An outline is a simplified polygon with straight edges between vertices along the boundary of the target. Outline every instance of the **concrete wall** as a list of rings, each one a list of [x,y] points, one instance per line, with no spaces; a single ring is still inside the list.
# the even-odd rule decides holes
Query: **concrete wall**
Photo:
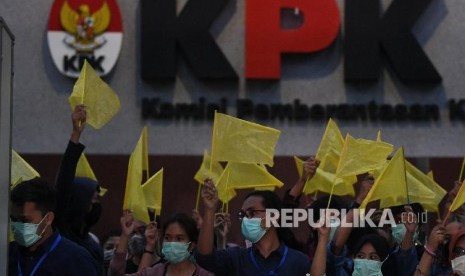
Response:
[[[204,149],[210,147],[211,122],[143,120],[141,114],[141,97],[156,97],[173,103],[195,101],[202,96],[215,103],[225,96],[230,104],[228,111],[235,115],[235,101],[239,98],[246,98],[258,103],[288,103],[297,98],[308,104],[368,103],[372,100],[390,104],[405,103],[439,104],[442,118],[437,122],[417,123],[412,122],[398,123],[360,122],[338,122],[343,132],[350,132],[353,136],[374,139],[379,128],[383,131],[383,139],[398,146],[404,145],[408,157],[456,157],[465,155],[465,148],[462,144],[465,131],[464,122],[453,123],[448,120],[447,100],[465,98],[463,94],[465,61],[463,57],[465,23],[462,18],[465,11],[465,2],[461,0],[434,0],[414,27],[414,33],[443,78],[442,85],[425,87],[412,87],[403,85],[389,69],[384,69],[377,84],[365,86],[350,86],[343,83],[343,29],[335,44],[321,53],[305,55],[284,55],[281,80],[274,82],[246,82],[244,78],[244,0],[231,0],[221,15],[215,22],[211,30],[221,48],[240,77],[239,83],[221,82],[205,82],[197,80],[181,60],[176,82],[145,83],[140,76],[140,2],[132,0],[118,0],[123,18],[124,39],[120,58],[114,70],[106,80],[117,92],[122,104],[121,112],[103,129],[96,131],[88,127],[83,139],[90,154],[127,154],[131,152],[144,125],[149,126],[149,150],[152,155],[201,155]],[[16,36],[13,137],[13,147],[20,153],[62,153],[71,130],[70,111],[67,99],[75,81],[61,75],[53,64],[47,43],[47,23],[53,0],[42,0],[38,3],[24,0],[2,0],[0,4],[0,12]],[[307,155],[316,152],[326,122],[284,122],[263,122],[283,131],[276,151],[277,155]],[[339,0],[340,13],[343,18],[343,1]],[[178,1],[181,8],[184,1]]]

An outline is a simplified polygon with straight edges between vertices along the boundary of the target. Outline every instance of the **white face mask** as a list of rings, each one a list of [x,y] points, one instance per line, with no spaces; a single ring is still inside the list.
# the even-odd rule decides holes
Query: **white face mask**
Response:
[[[455,274],[462,276],[465,276],[465,255],[464,255],[451,260],[452,270]]]

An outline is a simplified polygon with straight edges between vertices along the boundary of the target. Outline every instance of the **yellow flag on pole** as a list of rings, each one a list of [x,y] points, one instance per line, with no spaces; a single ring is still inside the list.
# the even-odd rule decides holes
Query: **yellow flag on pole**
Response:
[[[218,181],[218,184],[222,184],[222,182],[226,181],[229,173],[228,187],[236,189],[249,189],[259,187],[268,187],[273,186],[279,188],[283,186],[283,183],[268,172],[264,166],[259,165],[255,164],[241,163],[229,162],[227,165],[223,174]]]
[[[205,179],[210,178],[212,179],[214,183],[218,183],[217,182],[224,170],[222,166],[219,162],[213,160],[211,176],[210,173],[210,168],[211,158],[209,153],[206,149],[204,152],[202,163],[199,169],[196,173],[194,177],[194,178],[199,184],[203,184]]]
[[[465,204],[465,179],[462,183],[460,188],[454,200],[450,206],[449,208],[450,212],[453,212],[459,208],[464,204]]]
[[[341,152],[343,148],[344,140],[338,127],[334,120],[330,119],[329,120],[317,151],[316,158],[321,161],[314,175],[304,186],[303,193],[307,195],[319,191],[327,193],[331,193],[333,183],[334,187],[333,194],[340,195],[354,195],[353,183],[356,183],[356,177],[352,176],[344,178],[338,177],[335,175],[339,161]],[[299,161],[300,170],[303,171],[303,160],[301,164]]]
[[[84,177],[92,179],[96,181],[97,181],[97,179],[87,159],[84,154],[85,153],[82,153],[78,162],[76,169],[76,174],[74,174],[78,177]]]
[[[74,86],[73,91],[69,98],[69,102],[73,111],[77,104],[82,104],[86,106],[87,119],[86,120],[92,127],[99,129],[105,125],[120,109],[120,102],[117,95],[108,84],[103,81],[89,64],[86,60],[80,72],[80,75]]]
[[[317,191],[324,192],[330,194],[332,189],[334,190],[331,192],[335,195],[349,195],[354,196],[355,194],[353,186],[357,181],[357,177],[353,176],[341,177],[337,177],[336,174],[337,165],[339,161],[339,156],[337,152],[331,149],[326,154],[321,161],[319,166],[316,171],[314,176],[309,180],[307,184],[304,188],[303,193],[307,195],[314,193]],[[332,188],[334,183],[334,188]]]
[[[75,176],[80,177],[84,177],[89,178],[93,180],[98,181],[86,157],[84,153],[82,153],[76,167],[76,171]],[[100,185],[99,186],[100,191],[98,195],[103,196],[107,193],[108,190]]]
[[[430,170],[427,174],[427,176],[434,180],[434,174],[432,170]]]
[[[142,186],[143,192],[145,196],[145,200],[148,207],[154,209],[156,215],[160,215],[162,207],[163,184],[163,167],[155,174],[146,181]]]
[[[145,198],[142,187],[143,171],[143,140],[144,131],[142,131],[141,135],[137,144],[133,152],[130,157],[128,167],[128,171],[126,183],[125,194],[124,198],[123,209],[128,209],[132,211],[135,218],[146,223],[150,222]]]
[[[355,139],[347,133],[337,170],[335,174],[341,177],[348,176],[353,176],[375,170],[385,165],[387,157],[393,152],[393,145],[386,143],[363,139]]]
[[[381,199],[380,208],[384,208],[397,205],[407,204],[407,187],[405,165],[403,148],[402,147],[396,151],[396,152],[388,164],[377,179],[359,208],[364,209],[368,203],[376,200]]]
[[[265,186],[263,187],[255,187],[255,190],[260,191],[275,191],[276,187],[274,186]]]
[[[40,176],[38,172],[19,155],[16,151],[12,150],[11,161],[11,174],[10,189],[13,189],[15,186],[23,181],[26,181]]]
[[[280,134],[279,130],[253,123],[220,113],[215,113],[215,119],[213,128],[212,145],[212,159],[215,161],[222,161],[261,164],[273,165],[274,150]]]
[[[299,178],[302,177],[303,173],[303,169],[304,163],[305,161],[296,156],[294,156],[294,159],[296,166],[298,172]]]
[[[330,151],[335,151],[339,155],[343,148],[344,140],[342,135],[336,123],[330,118],[328,122],[324,133],[317,151],[316,158],[322,160],[326,155],[330,153]]]

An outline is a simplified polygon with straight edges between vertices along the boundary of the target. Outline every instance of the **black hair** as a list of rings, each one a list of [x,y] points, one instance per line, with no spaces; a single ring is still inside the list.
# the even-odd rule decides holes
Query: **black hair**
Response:
[[[166,233],[166,228],[167,230],[168,226],[172,224],[177,223],[182,227],[188,236],[189,240],[193,242],[197,242],[198,240],[199,231],[198,231],[196,223],[192,217],[184,213],[175,213],[166,221],[165,222],[163,226],[163,233]]]
[[[56,193],[55,189],[47,184],[43,179],[39,178],[35,178],[30,180],[24,181],[17,185],[13,189],[10,193],[10,202],[15,206],[19,207],[23,207],[26,202],[31,202],[35,203],[36,208],[41,211],[42,215],[44,215],[49,212],[56,212]]]
[[[246,199],[250,197],[260,197],[263,199],[262,203],[266,209],[276,209],[281,213],[282,207],[283,209],[283,204],[281,200],[277,195],[277,194],[271,191],[265,190],[258,190],[252,192],[248,194],[245,198]],[[278,227],[280,228],[275,228],[277,232],[278,239],[283,242],[289,247],[297,250],[301,250],[302,246],[298,244],[298,243],[294,235],[289,228],[283,227]],[[279,217],[279,222],[281,225],[281,217]]]
[[[389,253],[389,245],[386,239],[377,234],[369,234],[361,237],[357,240],[356,244],[352,253],[354,256],[365,244],[370,243],[376,251],[381,261],[383,261],[388,257]]]

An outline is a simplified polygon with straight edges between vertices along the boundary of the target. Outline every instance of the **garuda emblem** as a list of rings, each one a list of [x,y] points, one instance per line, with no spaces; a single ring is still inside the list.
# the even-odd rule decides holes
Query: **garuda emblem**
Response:
[[[60,11],[60,22],[64,30],[71,35],[64,37],[64,43],[73,48],[79,52],[92,52],[106,43],[105,39],[101,34],[109,27],[111,16],[110,10],[106,1],[103,4],[99,9],[93,12],[87,4],[83,4],[78,7],[77,10],[73,10],[68,3],[68,1],[65,1]]]

